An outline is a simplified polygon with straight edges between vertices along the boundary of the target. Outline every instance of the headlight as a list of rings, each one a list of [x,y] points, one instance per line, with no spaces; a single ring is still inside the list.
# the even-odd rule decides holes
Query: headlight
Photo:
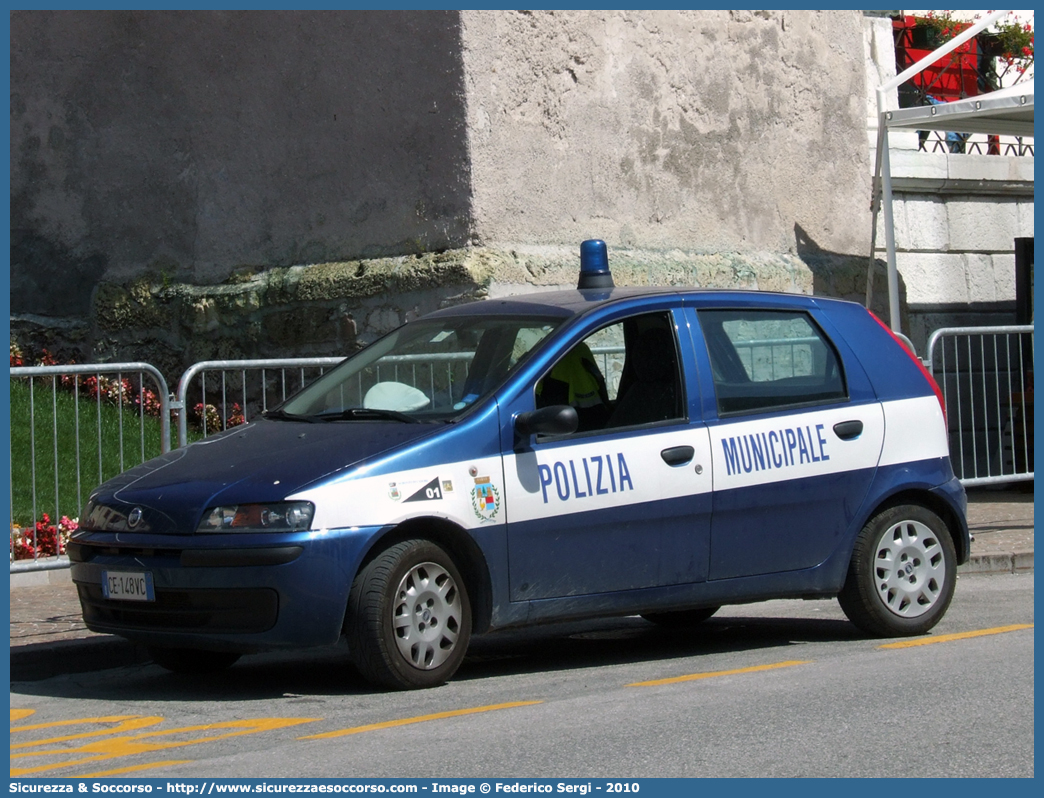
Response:
[[[291,532],[310,530],[315,508],[311,502],[297,501],[260,504],[246,504],[218,506],[207,510],[196,531],[197,533],[246,532]]]

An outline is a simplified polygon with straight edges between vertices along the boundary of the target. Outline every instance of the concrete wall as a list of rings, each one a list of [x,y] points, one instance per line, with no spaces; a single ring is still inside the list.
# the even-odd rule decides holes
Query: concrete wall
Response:
[[[11,13],[11,80],[12,312],[64,316],[88,313],[92,289],[101,281],[123,281],[147,271],[195,283],[217,282],[240,266],[263,268],[430,250],[463,245],[470,215],[458,18],[453,12],[33,12]]]
[[[859,12],[590,11],[548,12],[463,11],[462,17],[469,137],[474,189],[475,235],[482,244],[498,246],[574,243],[593,235],[621,247],[656,250],[797,253],[795,225],[823,250],[851,254],[869,250],[869,168],[863,140],[865,126],[862,21]]]

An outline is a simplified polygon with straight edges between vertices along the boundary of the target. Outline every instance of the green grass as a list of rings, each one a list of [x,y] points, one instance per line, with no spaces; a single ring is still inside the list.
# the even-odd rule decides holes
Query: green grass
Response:
[[[34,378],[32,389],[32,414],[30,410],[30,384],[28,379],[11,379],[10,386],[12,522],[25,527],[46,512],[55,521],[63,515],[76,518],[93,487],[119,473],[161,453],[161,426],[158,418],[138,415],[134,407],[125,405],[122,410],[103,401],[100,405],[81,392],[77,403],[72,391],[60,387],[53,393],[51,377]],[[34,510],[34,475],[35,479],[35,515]]]

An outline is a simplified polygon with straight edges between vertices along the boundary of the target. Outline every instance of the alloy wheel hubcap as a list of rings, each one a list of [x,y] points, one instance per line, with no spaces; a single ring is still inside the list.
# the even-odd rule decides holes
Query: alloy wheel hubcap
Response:
[[[900,617],[915,618],[929,611],[939,599],[947,577],[945,560],[942,548],[935,533],[926,525],[918,521],[904,520],[890,527],[881,538],[874,561],[874,578],[878,596],[889,610]]]
[[[397,589],[392,614],[392,622],[397,646],[403,657],[415,667],[422,670],[431,670],[446,662],[456,645],[462,624],[462,609],[460,593],[452,577],[445,568],[435,563],[427,562],[413,566],[402,579]]]

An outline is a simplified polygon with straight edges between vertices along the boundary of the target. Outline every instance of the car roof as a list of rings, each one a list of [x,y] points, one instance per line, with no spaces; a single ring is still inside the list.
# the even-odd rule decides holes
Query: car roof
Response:
[[[563,319],[586,313],[602,306],[652,297],[676,295],[680,298],[714,297],[725,302],[739,302],[747,306],[753,299],[774,297],[772,304],[778,307],[780,300],[789,300],[796,305],[813,306],[820,299],[801,294],[674,286],[662,287],[616,287],[609,289],[571,289],[516,295],[461,304],[427,314],[426,318],[438,318],[483,315],[526,316],[540,316]]]

